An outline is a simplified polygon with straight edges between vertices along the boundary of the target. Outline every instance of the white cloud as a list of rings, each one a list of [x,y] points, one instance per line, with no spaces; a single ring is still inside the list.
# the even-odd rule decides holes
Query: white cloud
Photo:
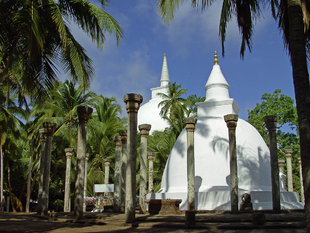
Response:
[[[185,55],[189,52],[188,49],[195,43],[201,43],[206,46],[210,46],[210,42],[212,47],[216,47],[220,46],[219,27],[220,17],[222,5],[222,1],[216,1],[202,12],[200,7],[194,8],[189,1],[186,1],[176,10],[174,19],[166,28],[166,34],[170,43],[181,55]],[[232,18],[227,25],[226,38],[226,43],[232,46],[240,46],[241,41],[241,37],[237,23],[236,17],[233,14]],[[270,13],[266,9],[262,9],[262,17],[255,22],[254,32],[254,36],[263,30],[270,21],[271,19]]]

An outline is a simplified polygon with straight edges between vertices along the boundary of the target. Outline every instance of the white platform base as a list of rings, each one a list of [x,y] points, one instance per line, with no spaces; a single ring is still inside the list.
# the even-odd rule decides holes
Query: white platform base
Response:
[[[196,193],[196,197],[195,210],[230,210],[231,207],[230,202],[230,192],[227,190],[221,190],[217,191],[202,192]],[[256,210],[272,209],[272,196],[271,191],[251,191],[249,192],[239,191],[239,203],[241,203],[241,195],[244,193],[250,193],[253,205],[253,209]],[[298,193],[294,192],[289,192],[283,191],[280,195],[281,205],[281,209],[304,209],[303,203],[299,202],[299,198]],[[182,199],[180,206],[180,210],[187,210],[187,193],[183,192],[179,192],[175,193],[161,193],[147,194],[146,199]]]

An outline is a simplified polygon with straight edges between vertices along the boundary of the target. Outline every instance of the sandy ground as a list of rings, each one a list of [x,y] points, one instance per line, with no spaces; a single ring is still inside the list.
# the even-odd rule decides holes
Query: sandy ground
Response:
[[[87,213],[82,220],[75,220],[73,215],[67,215],[63,213],[57,213],[55,217],[42,217],[35,214],[37,213],[12,213],[0,212],[0,232],[63,232],[67,233],[76,232],[161,232],[253,232],[257,233],[264,232],[306,232],[303,213],[280,214],[276,215],[266,214],[266,221],[264,225],[254,225],[252,221],[252,214],[240,214],[236,215],[226,214],[196,214],[196,226],[189,229],[185,224],[185,215],[173,216],[166,216],[143,214],[136,214],[136,220],[135,224],[125,224],[125,214],[109,213]]]

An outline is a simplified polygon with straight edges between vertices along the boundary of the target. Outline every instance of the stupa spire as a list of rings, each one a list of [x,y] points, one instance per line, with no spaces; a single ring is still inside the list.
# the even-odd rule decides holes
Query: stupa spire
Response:
[[[206,100],[204,101],[213,100],[218,100],[229,99],[229,85],[226,80],[222,73],[222,72],[218,63],[218,58],[217,53],[215,50],[214,59],[214,65],[207,82],[205,86],[206,92]]]
[[[170,82],[168,67],[167,62],[166,53],[164,53],[164,55],[162,69],[160,83],[160,85],[161,87],[168,86]]]

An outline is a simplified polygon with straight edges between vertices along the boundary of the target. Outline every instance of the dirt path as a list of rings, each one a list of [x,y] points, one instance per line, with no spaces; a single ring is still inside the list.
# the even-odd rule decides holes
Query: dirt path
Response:
[[[197,221],[195,229],[187,229],[185,225],[185,219],[184,215],[174,216],[144,215],[136,214],[137,221],[135,225],[125,224],[125,215],[113,213],[87,213],[82,220],[75,221],[73,215],[67,215],[60,213],[54,218],[47,218],[41,217],[33,213],[10,213],[0,212],[0,232],[63,232],[67,233],[80,232],[145,232],[149,233],[154,232],[239,232],[253,232],[257,233],[264,232],[284,232],[288,233],[297,232],[305,232],[304,223],[299,220],[303,218],[302,214],[280,215],[266,215],[266,223],[262,226],[257,225],[253,226],[251,219],[251,214],[235,215],[221,215],[211,214],[197,215],[196,219]]]

